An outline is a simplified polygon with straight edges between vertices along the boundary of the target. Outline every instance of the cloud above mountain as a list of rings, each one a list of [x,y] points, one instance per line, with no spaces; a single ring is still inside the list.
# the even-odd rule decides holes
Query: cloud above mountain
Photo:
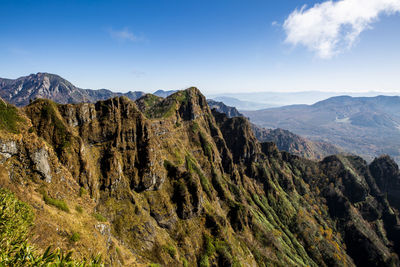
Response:
[[[285,42],[294,45],[302,45],[314,52],[321,58],[328,59],[349,49],[353,46],[358,39],[360,34],[364,31],[371,28],[373,23],[377,21],[381,15],[391,15],[400,12],[400,0],[342,0],[338,1],[327,1],[317,4],[309,8],[306,6],[295,10],[288,16],[283,25],[286,34],[286,38]]]
[[[108,28],[107,30],[111,37],[119,41],[126,41],[135,42],[140,40],[141,39],[137,36],[127,28],[124,28],[120,30],[115,30],[111,28]]]

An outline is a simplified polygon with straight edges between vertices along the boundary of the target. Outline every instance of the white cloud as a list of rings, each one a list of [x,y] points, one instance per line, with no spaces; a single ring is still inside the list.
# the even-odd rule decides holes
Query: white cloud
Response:
[[[141,38],[138,37],[130,31],[129,30],[128,28],[124,28],[121,30],[115,30],[111,28],[109,28],[108,31],[111,37],[117,40],[122,41],[128,41],[135,42],[140,40]]]
[[[292,12],[284,22],[283,27],[286,33],[286,42],[295,45],[303,45],[312,51],[316,52],[319,57],[328,59],[338,54],[351,48],[358,39],[360,33],[367,29],[371,28],[371,24],[377,20],[381,14],[389,15],[400,12],[400,0],[341,0],[339,1],[326,1],[309,8],[305,6]]]
[[[136,77],[139,78],[145,76],[146,74],[145,72],[135,69],[131,71],[131,74]]]

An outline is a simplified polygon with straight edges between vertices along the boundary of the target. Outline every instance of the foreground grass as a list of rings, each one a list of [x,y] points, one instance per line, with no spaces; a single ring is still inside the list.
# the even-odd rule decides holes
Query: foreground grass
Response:
[[[77,261],[72,258],[72,252],[65,252],[60,249],[52,249],[50,245],[43,254],[39,253],[33,246],[29,244],[27,240],[30,227],[33,225],[34,214],[30,206],[16,198],[14,194],[5,189],[0,188],[0,267],[7,266],[55,266],[84,267],[88,266],[92,267],[99,266],[103,266],[100,256],[93,257],[89,260]],[[75,235],[74,240],[80,237]]]

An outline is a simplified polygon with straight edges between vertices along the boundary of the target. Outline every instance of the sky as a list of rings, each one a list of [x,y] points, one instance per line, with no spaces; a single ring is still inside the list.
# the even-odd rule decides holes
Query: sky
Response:
[[[400,92],[400,0],[342,0],[338,1],[262,0],[174,0],[90,1],[0,0],[0,78],[15,78],[39,72],[46,72],[58,74],[80,88],[98,89],[103,88],[124,92],[131,90],[150,92],[160,89],[173,90],[196,86],[205,94],[273,91],[278,92],[311,91],[362,92],[367,91]]]

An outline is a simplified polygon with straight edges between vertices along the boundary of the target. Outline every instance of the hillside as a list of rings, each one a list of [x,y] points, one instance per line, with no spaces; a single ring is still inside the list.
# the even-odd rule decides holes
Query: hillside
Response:
[[[93,103],[71,104],[57,104],[48,100],[37,100],[20,110],[1,103],[0,115],[9,119],[0,125],[0,185],[12,191],[33,210],[35,217],[29,242],[43,251],[50,243],[65,250],[75,250],[74,255],[78,260],[100,252],[104,262],[114,265],[147,266],[151,263],[167,266],[380,266],[395,266],[399,264],[399,231],[398,224],[400,177],[398,166],[388,157],[381,157],[369,165],[357,156],[331,156],[319,162],[311,161],[279,151],[273,143],[259,143],[252,132],[250,123],[243,117],[230,118],[218,112],[212,113],[203,95],[195,87],[171,95],[164,99],[147,94],[136,103],[123,96]]]
[[[315,141],[321,141],[330,143],[338,146],[342,148],[346,151],[360,155],[369,161],[382,154],[388,154],[400,163],[400,97],[396,96],[358,97],[340,96],[342,97],[335,97],[310,105],[296,105],[256,111],[242,111],[245,116],[249,117],[252,122],[266,128],[282,128]]]
[[[24,106],[30,103],[30,101],[40,98],[50,99],[58,103],[66,104],[69,103],[95,102],[101,100],[110,99],[108,98],[125,95],[134,101],[146,93],[140,92],[116,93],[106,89],[95,90],[78,88],[68,81],[57,75],[46,73],[36,73],[38,74],[33,74],[13,80],[0,78],[0,97],[8,102],[18,106]]]
[[[230,118],[234,117],[243,116],[235,107],[233,107],[225,105],[225,103],[217,101],[211,99],[207,99],[207,102],[211,110],[215,109],[217,111],[225,114]]]
[[[279,150],[288,152],[292,154],[297,155],[309,159],[317,160],[321,160],[327,156],[337,154],[343,153],[343,150],[333,145],[326,142],[311,141],[284,129],[266,129],[258,126],[252,123],[252,129],[254,133],[256,138],[261,142],[272,142],[276,144]]]
[[[329,98],[346,95],[354,97],[374,97],[382,94],[382,92],[374,91],[355,93],[357,92],[342,92],[306,91],[292,92],[278,91],[265,92],[228,92],[221,94],[211,94],[206,96],[208,97],[225,103],[234,106],[240,110],[256,110],[301,104],[306,104],[311,105],[317,102],[325,100]],[[385,95],[399,95],[399,92],[385,92]]]

